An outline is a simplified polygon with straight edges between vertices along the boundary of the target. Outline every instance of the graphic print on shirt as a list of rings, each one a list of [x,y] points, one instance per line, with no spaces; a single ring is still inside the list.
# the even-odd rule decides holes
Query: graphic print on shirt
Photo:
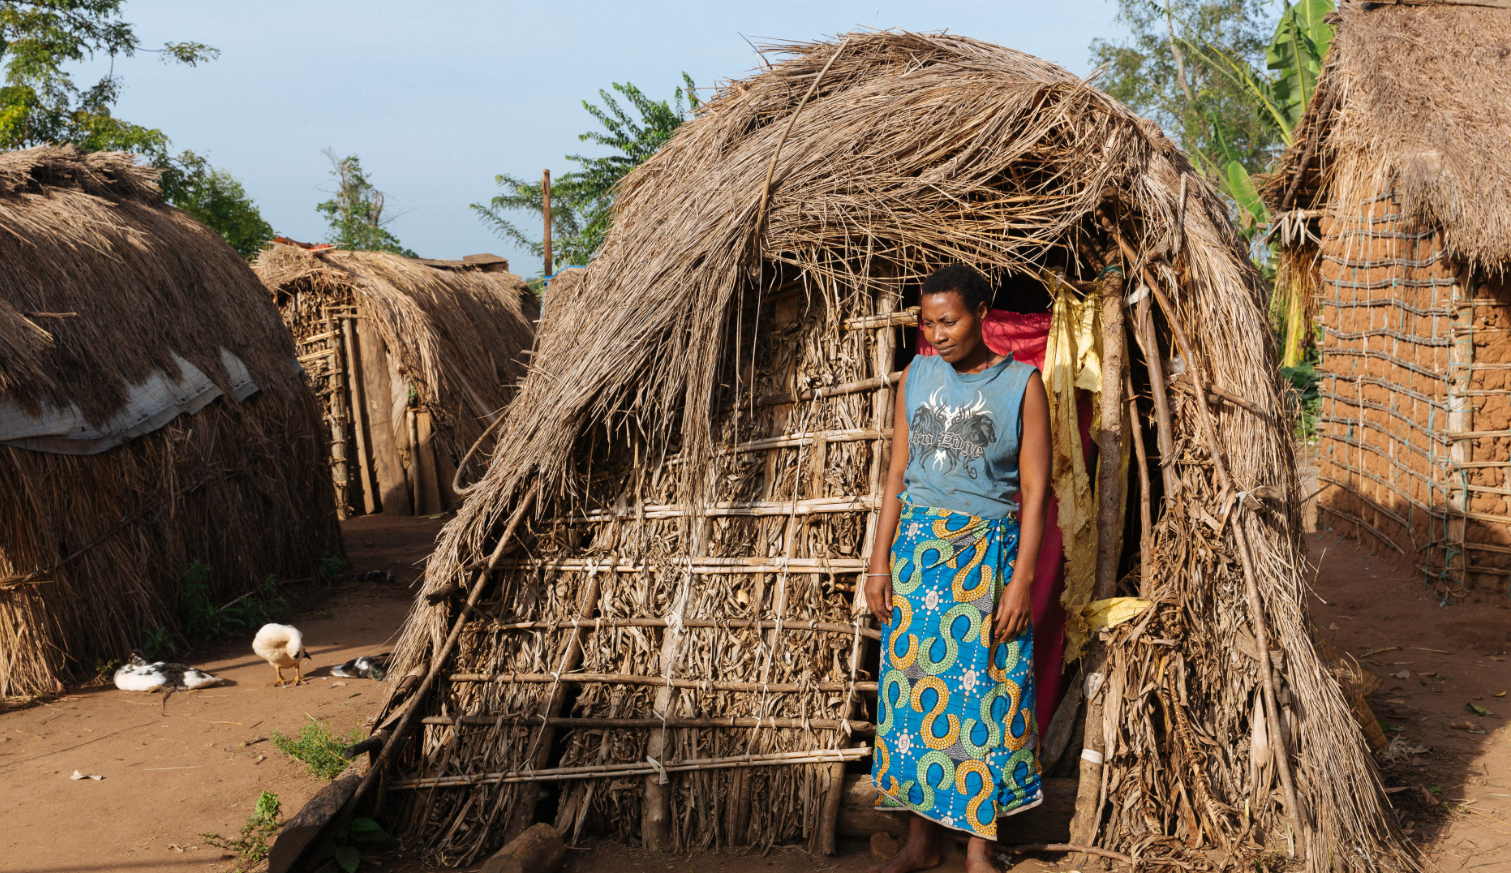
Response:
[[[978,391],[974,403],[953,407],[938,400],[941,388],[936,388],[927,401],[919,404],[909,423],[909,464],[917,462],[922,469],[948,473],[960,466],[972,480],[978,477],[980,467],[974,463],[984,456],[986,447],[996,439],[996,427],[991,413],[985,409],[985,400]]]

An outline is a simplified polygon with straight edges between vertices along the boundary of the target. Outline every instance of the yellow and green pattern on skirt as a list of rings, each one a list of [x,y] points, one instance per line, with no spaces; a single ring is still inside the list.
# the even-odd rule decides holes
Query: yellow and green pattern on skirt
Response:
[[[995,840],[998,819],[1042,802],[1032,667],[1033,630],[1031,625],[1016,638],[997,644],[992,639],[992,615],[1017,551],[1018,527],[1015,518],[991,519],[911,504],[903,494],[903,511],[891,553],[894,614],[884,629],[878,723],[873,766],[879,808],[912,811],[951,828]]]

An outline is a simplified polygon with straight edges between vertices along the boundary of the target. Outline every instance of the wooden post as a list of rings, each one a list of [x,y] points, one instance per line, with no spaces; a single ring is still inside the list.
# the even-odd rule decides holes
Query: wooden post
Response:
[[[434,515],[444,511],[445,505],[441,492],[437,457],[439,449],[435,440],[430,412],[422,407],[415,411],[417,431],[416,435],[418,482],[418,512],[422,515]]]
[[[368,426],[368,436],[381,511],[398,515],[410,514],[408,491],[392,416],[392,390],[389,375],[388,350],[378,331],[365,319],[360,319],[356,327],[361,355],[361,373]]]
[[[550,276],[553,272],[552,243],[552,216],[550,194],[550,172],[547,168],[543,173],[542,191],[543,203],[544,233],[543,238],[544,276]]]
[[[860,554],[868,560],[875,543],[888,462],[889,441],[879,436],[871,445],[868,494],[878,502],[868,515],[866,530]],[[829,782],[820,824],[819,848],[822,854],[833,855],[838,851],[836,838],[840,808],[844,793],[844,764],[836,763],[829,766]],[[895,355],[897,326],[886,325],[878,329],[874,346],[872,375],[884,375],[891,372]],[[873,428],[883,433],[891,421],[893,411],[891,386],[883,385],[874,392],[872,399]],[[896,306],[897,298],[888,291],[877,301],[876,314],[880,316],[891,315]],[[857,697],[850,701],[846,718],[858,718],[862,701]],[[861,657],[863,648],[858,639],[854,639],[851,648],[852,671],[855,666],[854,660]],[[855,591],[858,596],[862,591],[866,580],[863,576]],[[869,626],[871,622],[863,615],[856,618]],[[851,740],[841,740],[841,747],[849,746]]]
[[[1119,272],[1106,272],[1100,280],[1102,354],[1100,428],[1098,432],[1098,550],[1093,600],[1101,600],[1115,594],[1124,512],[1124,485],[1121,476],[1124,368],[1123,275]],[[1071,843],[1092,845],[1100,825],[1103,758],[1105,750],[1104,705],[1106,682],[1094,677],[1105,677],[1107,659],[1104,645],[1095,637],[1090,642],[1086,673],[1089,683],[1098,686],[1087,695],[1084,740],[1074,818],[1071,825]]]
[[[367,421],[360,353],[351,317],[341,317],[341,321],[346,357],[346,371],[352,418],[352,430],[355,440],[359,466],[359,477],[364,513],[369,515],[378,510],[379,506],[367,443]]]
[[[1468,497],[1465,467],[1473,458],[1473,440],[1458,436],[1473,430],[1474,410],[1467,393],[1472,385],[1474,355],[1473,336],[1475,309],[1468,301],[1474,298],[1472,268],[1465,267],[1452,286],[1453,309],[1448,398],[1448,433],[1451,463],[1445,473],[1447,489],[1450,497],[1445,527],[1444,560],[1444,578],[1465,586],[1468,581],[1468,562],[1466,553]]]
[[[331,467],[337,502],[338,518],[343,521],[350,516],[352,507],[348,497],[350,474],[348,463],[348,418],[341,335],[335,326],[335,322],[328,308],[324,310],[325,333],[329,336],[325,342],[330,352],[331,368],[327,383],[330,396],[328,410],[331,433]]]

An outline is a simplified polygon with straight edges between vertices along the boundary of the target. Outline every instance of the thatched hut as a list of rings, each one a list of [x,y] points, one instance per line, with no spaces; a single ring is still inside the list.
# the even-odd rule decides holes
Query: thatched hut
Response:
[[[1425,7],[1344,3],[1335,17],[1336,36],[1314,97],[1278,172],[1267,182],[1265,194],[1279,218],[1283,276],[1311,299],[1320,330],[1319,507],[1327,524],[1398,552],[1451,602],[1504,590],[1511,573],[1511,398],[1511,301],[1505,272],[1511,260],[1511,168],[1504,155],[1511,129],[1511,81],[1502,58],[1511,40],[1511,13],[1504,9],[1433,5]]]
[[[313,576],[324,554],[341,554],[318,408],[297,369],[293,346],[255,274],[217,234],[161,201],[153,172],[120,153],[84,155],[71,148],[32,148],[0,157],[0,323],[0,696],[53,692],[67,673],[124,655],[153,627],[177,628],[181,579],[193,561],[210,564],[208,595],[221,604],[251,590],[270,573],[286,579]]]
[[[260,253],[253,267],[270,291],[296,341],[305,373],[322,403],[331,437],[331,467],[341,516],[382,511],[392,514],[434,514],[457,506],[453,486],[457,466],[499,416],[522,378],[539,311],[537,297],[498,255],[473,255],[458,261],[407,258],[387,253],[347,251],[280,241]],[[473,455],[485,462],[491,446],[485,442]]]
[[[1071,569],[1063,600],[1074,621],[1095,629],[1068,712],[1045,729],[1046,761],[1057,743],[1076,812],[1072,837],[1152,863],[1239,867],[1260,854],[1293,851],[1314,871],[1408,869],[1363,739],[1309,632],[1296,477],[1262,288],[1216,194],[1157,128],[1063,69],[1021,53],[957,36],[865,32],[832,42],[781,46],[771,67],[727,86],[655,156],[622,182],[613,232],[568,299],[551,299],[532,369],[505,418],[490,469],[440,540],[398,650],[397,682],[375,734],[384,744],[360,800],[381,782],[401,835],[451,861],[475,860],[537,817],[576,835],[596,831],[666,851],[794,843],[831,851],[852,768],[865,773],[875,714],[875,629],[854,597],[874,528],[893,392],[921,278],[943,263],[968,262],[1002,282],[1037,281],[1057,302],[1045,367],[1056,429],[1056,491]],[[1099,468],[1082,469],[1070,444],[1076,387],[1096,389]]]

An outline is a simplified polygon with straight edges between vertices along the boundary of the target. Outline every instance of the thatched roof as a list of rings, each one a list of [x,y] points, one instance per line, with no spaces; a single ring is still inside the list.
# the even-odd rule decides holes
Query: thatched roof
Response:
[[[454,456],[465,452],[506,405],[526,369],[524,358],[532,344],[539,306],[537,297],[519,277],[507,271],[507,261],[494,255],[474,255],[460,261],[420,260],[386,253],[304,248],[278,242],[259,254],[253,267],[282,308],[296,292],[330,295],[356,304],[374,322],[389,350],[414,382],[422,403],[434,412]]]
[[[181,629],[180,591],[191,563],[209,565],[201,596],[219,605],[255,589],[270,573],[286,580],[314,575],[323,556],[342,552],[318,407],[298,368],[290,336],[247,263],[213,231],[162,201],[152,171],[122,153],[82,154],[68,146],[0,154],[0,696],[54,692],[71,671],[122,657],[152,628]]]
[[[1330,186],[1342,189],[1331,196],[1358,199],[1391,190],[1405,213],[1441,228],[1446,245],[1459,257],[1481,265],[1500,265],[1511,259],[1511,163],[1505,160],[1506,143],[1511,140],[1511,9],[1456,5],[1403,6],[1343,2],[1334,18],[1336,34],[1318,89],[1277,172],[1264,184],[1265,197],[1276,210],[1325,205],[1316,198]],[[1285,201],[1294,186],[1293,202]]]
[[[1086,278],[1083,256],[1122,262],[1132,284],[1153,268],[1192,344],[1187,362],[1243,403],[1211,416],[1186,394],[1172,401],[1173,443],[1149,474],[1170,483],[1144,561],[1160,652],[1126,626],[1112,635],[1109,658],[1110,818],[1095,839],[1151,860],[1213,845],[1233,864],[1253,855],[1256,842],[1284,846],[1288,816],[1311,841],[1310,869],[1400,869],[1404,861],[1366,749],[1336,683],[1327,674],[1309,635],[1294,461],[1262,286],[1219,196],[1157,127],[1059,67],[1020,52],[958,36],[866,32],[832,42],[778,46],[779,63],[725,87],[653,157],[622,182],[611,235],[583,277],[553,298],[529,376],[507,413],[488,473],[439,540],[424,579],[427,593],[453,586],[488,601],[489,616],[548,616],[574,626],[600,605],[584,578],[485,570],[509,544],[505,530],[531,530],[544,554],[656,561],[674,581],[693,560],[689,520],[680,534],[636,518],[646,486],[689,519],[723,499],[720,443],[783,435],[745,431],[738,411],[781,375],[762,381],[750,335],[797,328],[751,322],[762,294],[796,288],[819,323],[801,340],[820,350],[845,349],[844,319],[871,315],[944,263],[967,262],[998,278],[1068,263]],[[419,600],[399,646],[396,671],[559,669],[546,635],[499,634],[438,598],[442,607]],[[1248,746],[1261,679],[1242,642],[1258,619],[1284,654],[1286,687],[1297,702],[1296,805],[1283,813]],[[544,711],[546,686],[458,686],[415,707],[426,715]],[[479,853],[501,799],[480,796],[415,804],[436,821],[432,846],[454,839]],[[511,751],[504,732],[457,742],[432,736],[411,761],[444,746],[452,774],[486,758],[502,770],[540,765]],[[657,588],[602,602],[605,611],[681,618],[676,591]],[[818,386],[868,353],[853,349],[832,369],[786,391]],[[1170,322],[1156,315],[1163,348],[1152,350],[1153,366],[1177,348]],[[586,542],[564,520],[616,518]],[[612,462],[635,467],[631,489],[596,474]],[[702,612],[720,621],[740,609],[730,597]],[[815,409],[825,393],[814,391],[789,404]],[[1235,492],[1276,496],[1260,510],[1240,496]],[[523,505],[536,493],[540,519],[526,521]],[[638,697],[614,712],[647,716]],[[1107,227],[1130,244],[1124,258]],[[761,539],[749,554],[774,554]],[[397,709],[411,683],[387,704]]]
[[[183,376],[182,360],[208,375],[225,394],[235,390],[222,352],[236,356],[263,390],[302,391],[290,341],[272,311],[261,302],[265,295],[243,260],[194,219],[164,205],[156,191],[156,170],[138,165],[125,153],[82,154],[72,147],[42,147],[0,155],[0,253],[4,276],[0,292],[0,397],[33,414],[76,405],[86,421],[100,425],[125,407],[133,387],[160,373],[174,382]],[[67,317],[40,316],[32,313],[75,314]]]

